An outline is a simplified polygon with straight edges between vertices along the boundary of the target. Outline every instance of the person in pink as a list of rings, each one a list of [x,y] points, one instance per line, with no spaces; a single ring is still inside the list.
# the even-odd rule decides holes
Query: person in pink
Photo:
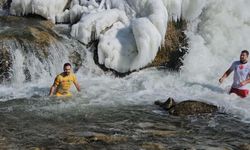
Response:
[[[247,50],[242,50],[240,56],[240,60],[238,61],[234,61],[231,66],[223,75],[219,80],[220,83],[223,83],[224,79],[228,77],[230,74],[230,73],[234,71],[233,83],[230,91],[229,94],[234,93],[243,98],[247,97],[248,93],[249,95],[249,91],[246,87],[246,84],[250,83],[250,63],[248,63],[248,59],[249,53]]]

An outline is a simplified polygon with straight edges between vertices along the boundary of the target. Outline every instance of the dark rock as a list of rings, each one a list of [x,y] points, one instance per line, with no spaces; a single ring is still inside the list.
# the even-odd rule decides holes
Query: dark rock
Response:
[[[243,144],[239,146],[239,150],[250,150],[250,144]]]
[[[166,110],[168,110],[171,115],[182,116],[191,115],[195,115],[207,113],[212,113],[218,110],[217,106],[215,106],[211,104],[206,104],[208,103],[193,100],[189,100],[183,101],[177,104],[176,104],[172,98],[170,98],[165,102],[163,103],[159,101],[156,101],[155,104],[160,106],[164,108]]]
[[[77,72],[82,65],[83,62],[82,61],[81,54],[76,51],[75,51],[72,53],[71,54],[69,57],[71,63],[72,61],[73,69],[74,67],[74,72]]]
[[[11,71],[12,63],[12,57],[10,53],[7,48],[3,47],[2,43],[0,43],[0,83],[7,82],[11,81],[10,80]]]
[[[0,9],[9,9],[10,7],[10,3],[11,5],[12,0],[0,0]]]
[[[94,134],[86,137],[85,138],[89,140],[87,141],[93,142],[97,142],[97,141],[109,144],[114,143],[118,143],[127,142],[128,140],[129,139],[125,136],[113,135],[107,135],[100,133],[92,133]]]
[[[161,107],[166,110],[169,110],[176,105],[176,104],[173,98],[169,97],[171,98],[166,99],[168,100],[162,103],[161,101],[156,101],[155,104],[160,106]]]

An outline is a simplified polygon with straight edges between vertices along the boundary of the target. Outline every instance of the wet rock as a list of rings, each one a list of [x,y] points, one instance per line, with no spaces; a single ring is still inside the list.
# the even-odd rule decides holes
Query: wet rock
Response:
[[[0,43],[0,83],[7,82],[11,81],[10,80],[11,70],[12,62],[12,58],[10,52],[6,49],[8,48],[3,47],[2,43]]]
[[[10,7],[10,3],[11,5],[12,0],[0,0],[0,9],[9,9]]]
[[[32,18],[34,19],[20,17],[10,16],[1,16],[0,19],[0,26],[3,27],[3,28],[0,35],[0,40],[15,39],[23,43],[28,42],[34,42],[38,47],[39,45],[41,49],[45,46],[47,46],[52,43],[56,41],[54,40],[59,38],[59,37],[52,29],[54,25],[53,24],[52,22],[39,19],[40,18]]]
[[[6,137],[0,135],[0,149],[3,150],[16,149],[17,149],[17,148],[11,145],[8,141]]]
[[[155,104],[160,106],[164,109],[168,111],[169,111],[170,114],[178,116],[195,115],[207,113],[212,113],[218,110],[217,106],[215,106],[211,104],[206,104],[208,103],[193,100],[189,100],[183,101],[177,104],[175,102],[173,98],[170,98],[165,102],[156,101]]]
[[[112,143],[128,142],[126,141],[128,140],[127,137],[118,135],[107,135],[99,133],[93,133],[93,134],[86,137],[90,142],[97,142],[97,141],[109,144]]]
[[[250,144],[243,144],[239,146],[239,150],[250,150]]]
[[[81,54],[75,51],[72,53],[71,53],[69,57],[70,61],[70,63],[71,61],[74,69],[74,72],[77,72],[82,65],[83,62],[81,61],[84,59],[81,58]]]
[[[167,150],[166,146],[160,143],[159,143],[146,142],[142,144],[141,148],[144,150]]]
[[[87,139],[83,137],[71,136],[66,138],[63,140],[63,141],[70,144],[78,144],[76,145],[81,144],[87,144],[88,143]]]
[[[166,137],[174,136],[178,133],[176,131],[172,131],[160,130],[141,130],[143,131],[139,131],[141,132],[148,135],[152,136],[156,136],[157,138],[157,136]]]

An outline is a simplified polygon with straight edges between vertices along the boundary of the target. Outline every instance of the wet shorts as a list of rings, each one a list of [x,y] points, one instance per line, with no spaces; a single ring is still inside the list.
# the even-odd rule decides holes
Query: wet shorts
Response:
[[[246,96],[249,94],[249,90],[244,89],[240,90],[242,89],[232,88],[231,89],[229,93],[229,94],[234,93],[241,97],[242,98],[248,97]]]

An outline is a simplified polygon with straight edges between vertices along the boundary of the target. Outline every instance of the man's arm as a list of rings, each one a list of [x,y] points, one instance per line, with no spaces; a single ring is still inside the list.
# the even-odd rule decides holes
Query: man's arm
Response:
[[[50,89],[50,91],[49,96],[53,96],[55,92],[56,88],[57,90],[57,85],[53,84]]]
[[[76,87],[78,92],[82,91],[81,90],[80,86],[78,82],[73,82],[75,86]]]
[[[243,86],[249,83],[250,83],[250,79],[248,79],[240,83],[240,86]]]
[[[241,82],[240,85],[241,86],[243,86],[249,83],[250,83],[250,74],[249,74],[247,79],[246,80]]]
[[[219,80],[220,83],[223,83],[224,79],[228,77],[231,73],[233,70],[229,68],[223,75]]]

